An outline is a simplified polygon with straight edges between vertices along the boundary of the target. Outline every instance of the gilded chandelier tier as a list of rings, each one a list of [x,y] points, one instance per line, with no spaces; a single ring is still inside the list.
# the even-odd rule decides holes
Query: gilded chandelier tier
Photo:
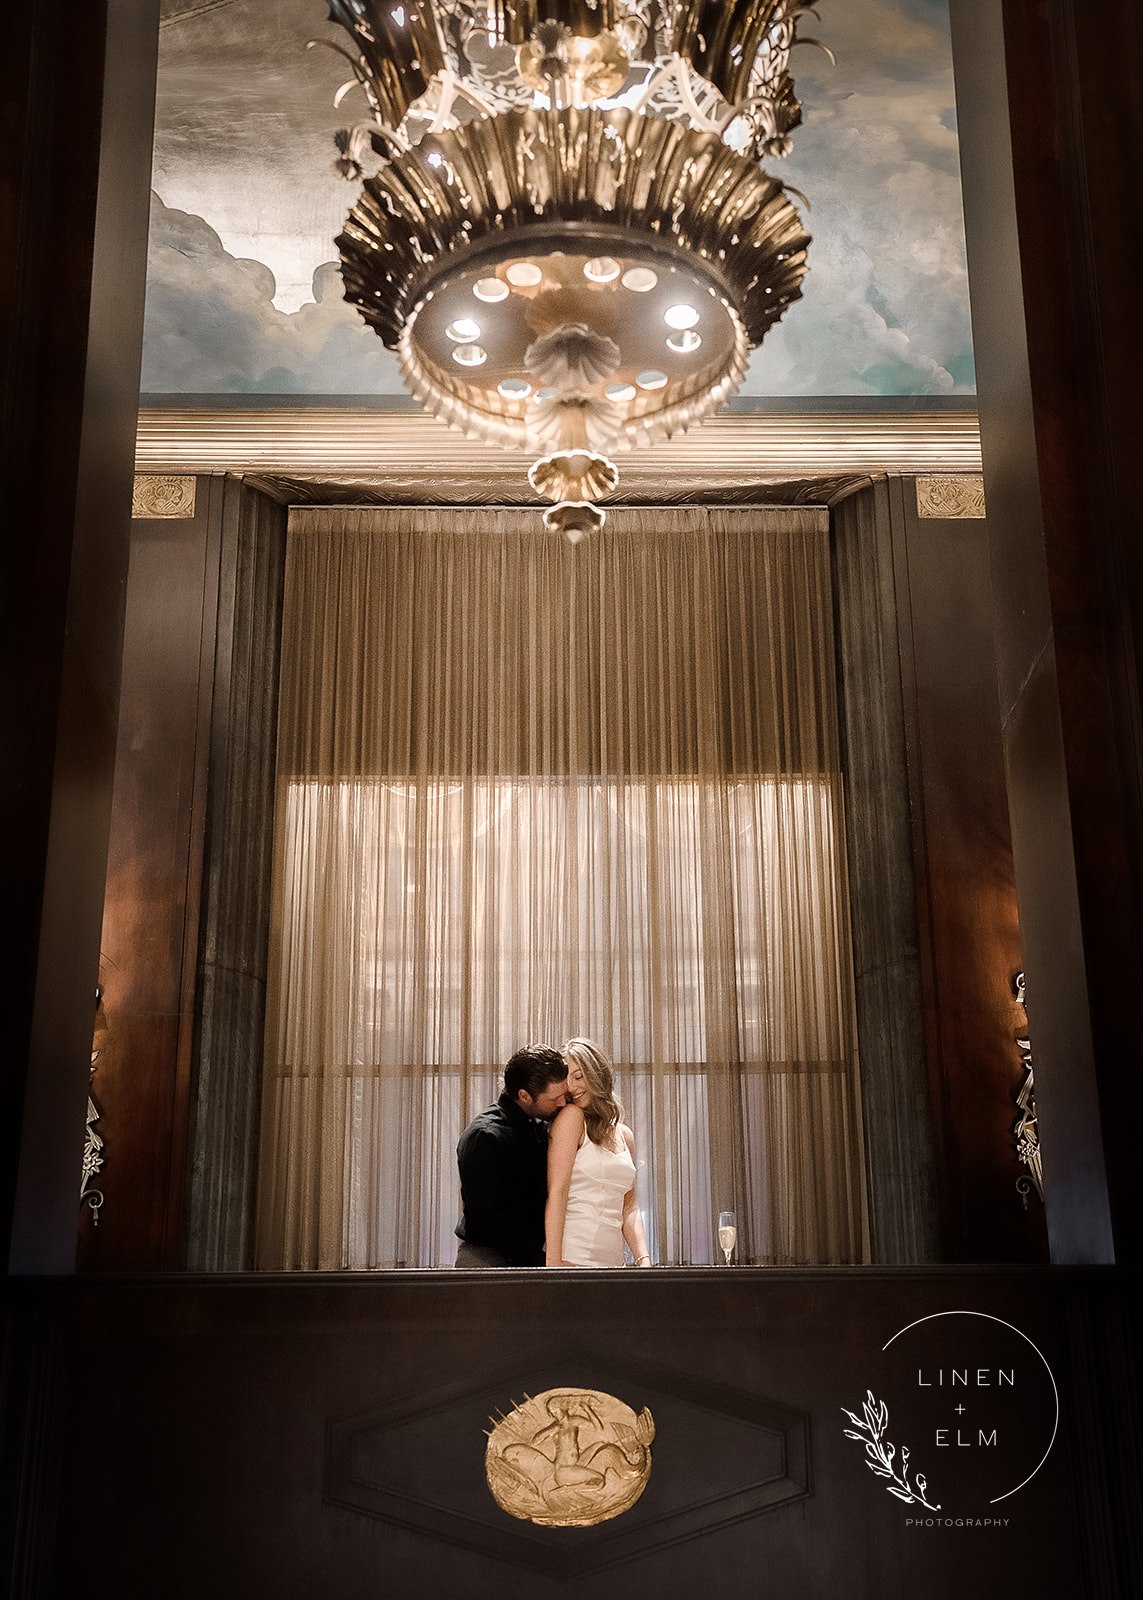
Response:
[[[537,494],[556,503],[544,522],[574,540],[603,524],[597,501],[616,491],[620,476],[610,454],[666,439],[708,415],[738,390],[750,351],[800,294],[809,239],[783,185],[761,169],[762,157],[785,155],[801,112],[787,68],[803,7],[792,0],[494,0],[485,5],[465,0],[330,0],[330,17],[350,33],[353,49],[337,47],[354,69],[337,100],[359,85],[372,116],[338,133],[339,171],[365,182],[339,240],[346,297],[397,355],[406,385],[427,410],[466,433],[537,456],[528,477]]]

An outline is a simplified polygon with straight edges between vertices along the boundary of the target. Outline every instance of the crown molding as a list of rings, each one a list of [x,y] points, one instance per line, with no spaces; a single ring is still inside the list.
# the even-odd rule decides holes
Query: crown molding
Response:
[[[295,478],[405,486],[428,493],[443,476],[454,485],[468,481],[486,501],[526,492],[527,455],[497,449],[454,432],[424,413],[343,407],[182,409],[169,405],[140,412],[135,471],[145,475],[206,474],[224,472],[282,474]],[[976,412],[918,410],[885,412],[732,412],[713,417],[671,442],[621,454],[618,460],[623,496],[653,496],[667,490],[725,490],[751,483],[769,483],[827,475],[896,472],[926,474],[981,473],[979,429]]]

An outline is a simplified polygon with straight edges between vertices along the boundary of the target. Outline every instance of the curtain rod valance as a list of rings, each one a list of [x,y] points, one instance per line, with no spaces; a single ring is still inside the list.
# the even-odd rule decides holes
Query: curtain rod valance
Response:
[[[391,506],[299,505],[289,508],[289,529],[321,532],[414,530],[425,522],[448,517],[459,531],[505,531],[523,521],[530,522],[538,538],[553,539],[538,526],[538,507],[528,506],[400,505]],[[780,505],[761,503],[720,506],[682,505],[607,507],[607,522],[601,538],[609,538],[645,528],[650,523],[659,535],[705,527],[729,532],[736,523],[740,532],[829,532],[829,509],[821,505]]]

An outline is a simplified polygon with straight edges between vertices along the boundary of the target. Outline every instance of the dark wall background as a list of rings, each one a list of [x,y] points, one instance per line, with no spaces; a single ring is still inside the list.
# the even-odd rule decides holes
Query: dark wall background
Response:
[[[408,1273],[296,1279],[84,1281],[15,1292],[9,1325],[30,1337],[12,1346],[38,1427],[40,1479],[59,1485],[58,1537],[41,1551],[35,1596],[84,1595],[366,1600],[393,1593],[423,1600],[461,1593],[475,1600],[626,1600],[634,1593],[674,1600],[709,1592],[724,1600],[877,1600],[914,1595],[936,1600],[1042,1595],[1128,1600],[1140,1593],[1138,1427],[1131,1348],[1141,1335],[1138,1285],[1100,1273],[839,1270],[829,1273],[733,1269],[702,1272],[501,1274]],[[566,1383],[606,1391],[655,1416],[651,1476],[641,1501],[621,1518],[592,1530],[541,1530],[499,1511],[484,1485],[483,1454],[489,1418],[524,1397]],[[930,1379],[970,1348],[991,1366],[1010,1361],[1022,1391],[1006,1408],[980,1388],[965,1392],[964,1438],[980,1423],[999,1427],[993,1449],[938,1450],[932,1421],[957,1425],[953,1393],[921,1412],[911,1367],[881,1348],[910,1322],[936,1313],[922,1348]],[[949,1526],[911,1526],[907,1519],[937,1515],[890,1495],[844,1430],[868,1393],[887,1406],[886,1442],[910,1450]],[[1060,1431],[1043,1466],[1020,1492],[993,1506],[988,1495],[1014,1488],[1048,1444],[1054,1413],[1049,1381],[1024,1334],[1048,1360],[1061,1398]],[[1007,1518],[1007,1526],[956,1526],[963,1516]],[[1000,1322],[945,1316],[971,1310]]]

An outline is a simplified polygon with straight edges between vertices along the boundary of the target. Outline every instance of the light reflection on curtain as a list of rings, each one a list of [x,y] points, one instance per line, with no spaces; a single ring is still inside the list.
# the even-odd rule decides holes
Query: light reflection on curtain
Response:
[[[603,536],[575,548],[549,538],[522,512],[302,511],[291,516],[284,637],[274,928],[259,1210],[259,1263],[267,1268],[433,1265],[452,1260],[457,1203],[454,1145],[465,1120],[495,1096],[501,1063],[522,1043],[588,1033],[612,1054],[640,1150],[639,1196],[656,1260],[711,1261],[713,1213],[737,1209],[743,1260],[815,1262],[863,1258],[863,1182],[843,876],[827,535],[819,512],[697,511],[613,512]]]

